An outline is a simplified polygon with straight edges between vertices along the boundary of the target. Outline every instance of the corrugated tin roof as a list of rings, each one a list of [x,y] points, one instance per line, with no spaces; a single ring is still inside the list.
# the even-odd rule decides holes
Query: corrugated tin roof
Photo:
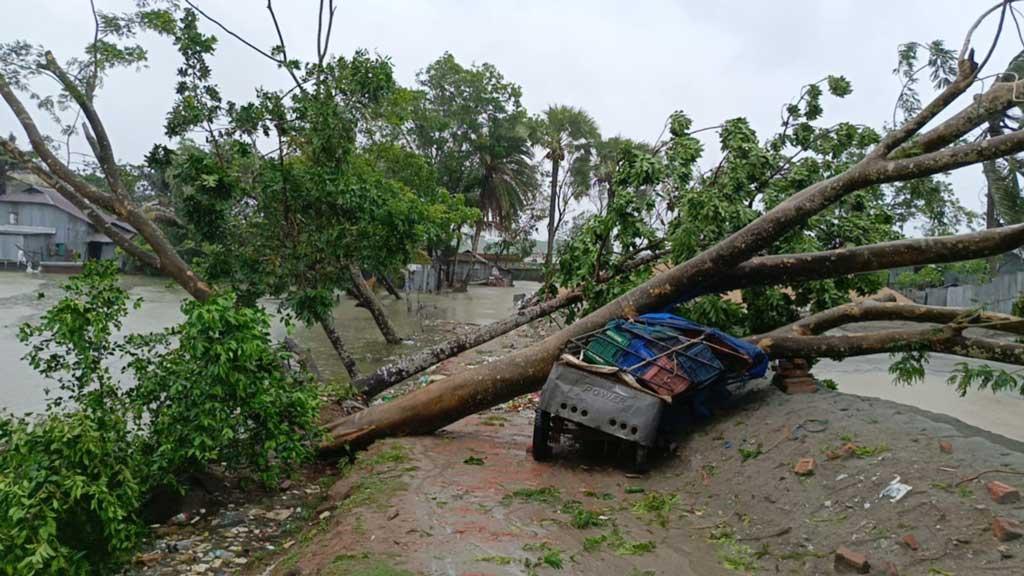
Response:
[[[37,177],[30,173],[18,172],[8,174],[7,193],[0,195],[0,201],[16,203],[26,203],[50,205],[84,221],[89,222],[88,217],[72,203],[55,190],[47,186]],[[97,210],[107,221],[133,234],[137,231],[129,224],[113,217],[102,210]]]

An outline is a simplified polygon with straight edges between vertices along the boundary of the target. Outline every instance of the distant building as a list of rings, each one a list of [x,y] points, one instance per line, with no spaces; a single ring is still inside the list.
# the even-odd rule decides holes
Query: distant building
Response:
[[[458,254],[450,260],[450,265],[454,267],[454,284],[485,284],[493,286],[505,286],[509,287],[513,286],[512,272],[506,265],[505,259],[495,254],[487,254],[477,253],[467,250]]]
[[[112,259],[117,257],[113,241],[95,227],[81,211],[56,191],[28,173],[0,174],[0,262],[6,264],[28,261],[37,264],[54,264],[100,259]],[[108,215],[108,222],[130,237],[137,233],[131,226]]]

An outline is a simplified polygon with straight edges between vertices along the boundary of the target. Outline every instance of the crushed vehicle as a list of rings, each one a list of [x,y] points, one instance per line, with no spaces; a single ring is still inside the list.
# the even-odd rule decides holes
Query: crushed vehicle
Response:
[[[547,461],[553,456],[553,448],[568,435],[580,442],[600,442],[632,449],[632,467],[639,472],[646,471],[652,449],[666,446],[693,423],[710,416],[713,408],[728,399],[730,386],[765,376],[769,359],[758,347],[726,333],[671,314],[658,313],[644,315],[632,320],[613,320],[601,329],[571,340],[553,367],[543,388],[535,418],[532,453],[537,461]]]

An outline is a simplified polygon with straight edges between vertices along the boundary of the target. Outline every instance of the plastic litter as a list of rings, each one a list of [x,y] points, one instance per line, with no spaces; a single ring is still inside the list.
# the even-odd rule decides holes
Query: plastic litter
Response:
[[[881,491],[878,498],[889,498],[891,503],[895,503],[901,499],[912,490],[911,486],[900,481],[901,477],[897,475],[892,482]]]

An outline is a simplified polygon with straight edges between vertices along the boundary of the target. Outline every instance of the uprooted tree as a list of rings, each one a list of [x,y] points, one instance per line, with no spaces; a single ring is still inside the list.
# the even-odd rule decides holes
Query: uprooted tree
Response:
[[[878,272],[891,268],[986,258],[1024,245],[1024,224],[955,236],[973,217],[957,203],[943,173],[1005,158],[1024,151],[1024,132],[988,130],[990,123],[1017,105],[1024,80],[1002,74],[987,88],[978,80],[992,50],[977,64],[971,44],[975,23],[957,55],[938,42],[901,47],[901,70],[910,70],[899,104],[906,117],[882,133],[851,123],[820,126],[824,92],[840,98],[852,91],[846,79],[834,75],[805,87],[785,108],[780,132],[762,142],[744,119],[731,119],[716,127],[722,159],[705,172],[698,169],[704,147],[685,113],[671,115],[666,142],[617,146],[613,169],[602,170],[608,203],[602,213],[578,222],[561,246],[553,281],[562,289],[498,323],[396,361],[354,383],[369,396],[458,353],[560,309],[574,322],[536,345],[329,424],[325,451],[390,435],[430,432],[470,414],[538,388],[568,339],[599,328],[612,319],[678,306],[694,319],[753,337],[772,357],[839,357],[878,352],[902,353],[905,367],[919,366],[927,350],[1015,362],[1018,345],[964,334],[982,324],[1006,328],[1019,320],[956,311],[944,313],[885,305],[847,306],[851,293],[870,294],[883,285]],[[178,281],[196,300],[209,299],[211,282],[251,296],[282,294],[311,321],[323,321],[334,292],[361,275],[353,265],[364,261],[381,270],[393,269],[417,247],[479,218],[438,184],[437,171],[401,134],[415,124],[402,116],[404,91],[394,89],[389,63],[358,52],[352,59],[327,57],[330,17],[315,61],[304,66],[289,58],[282,38],[268,53],[249,44],[294,79],[294,87],[278,92],[260,91],[252,104],[222,103],[204,59],[216,39],[199,32],[196,11],[144,10],[123,18],[96,58],[60,64],[50,52],[19,42],[5,47],[5,60],[20,63],[0,69],[0,93],[26,132],[31,151],[4,139],[3,151],[78,206],[127,253]],[[193,271],[127,189],[93,98],[108,67],[136,63],[143,54],[115,41],[144,26],[172,37],[185,58],[179,101],[168,122],[181,133],[225,120],[230,128],[210,131],[201,146],[185,143],[173,152],[171,180],[188,199],[177,215],[189,227],[205,226],[212,247]],[[96,185],[63,163],[19,97],[41,74],[56,80],[61,90],[54,102],[79,110],[104,182]],[[942,328],[837,337],[818,329],[840,321],[867,317],[940,323]],[[924,107],[911,98],[917,53],[926,50],[939,94]],[[147,249],[106,226],[100,210],[116,215],[136,227]],[[412,240],[396,248],[379,235],[382,212]],[[961,382],[1007,385],[1006,376],[966,368]],[[219,258],[214,241],[247,249],[240,259]],[[980,91],[947,120],[934,120],[977,86]],[[903,240],[904,229],[919,226],[930,237]],[[742,306],[720,296],[733,289],[742,290]],[[388,254],[366,253],[361,238],[375,250],[387,245]],[[268,154],[258,149],[266,138],[277,142]],[[986,12],[983,18],[1006,11],[1006,2]],[[816,313],[799,321],[800,309]],[[300,218],[321,226],[299,226]]]
[[[759,255],[792,249],[795,253],[770,256],[779,270],[806,259],[799,249],[839,241],[803,279],[768,273],[767,285],[788,285],[794,280],[841,279],[845,284],[812,284],[802,302],[814,308],[830,308],[853,290],[864,290],[863,277],[850,277],[852,273],[890,268],[898,262],[915,265],[914,250],[927,251],[929,241],[962,248],[939,257],[951,261],[986,255],[976,247],[979,236],[930,240],[916,246],[903,241],[845,250],[841,245],[858,243],[855,236],[865,232],[869,239],[885,227],[878,224],[892,213],[871,212],[872,195],[908,196],[912,207],[915,194],[933,200],[945,190],[933,178],[945,172],[1014,154],[1024,149],[1024,133],[1012,132],[966,142],[964,138],[1016,105],[1015,94],[1024,87],[1019,79],[1002,77],[947,120],[928,126],[974,85],[992,50],[977,64],[970,42],[977,23],[970,30],[958,55],[943,58],[941,43],[926,46],[938,63],[941,92],[921,109],[907,105],[908,118],[881,136],[849,124],[821,130],[811,123],[820,113],[820,88],[808,87],[795,105],[787,106],[782,135],[761,148],[741,121],[723,126],[723,161],[708,174],[693,178],[700,147],[690,134],[690,121],[680,114],[670,119],[671,138],[664,153],[667,175],[657,174],[657,165],[650,157],[639,160],[632,184],[637,196],[645,195],[667,178],[674,190],[670,200],[682,202],[684,214],[710,210],[716,218],[699,221],[704,226],[718,225],[717,229],[694,228],[691,221],[677,221],[672,248],[680,263],[598,306],[600,300],[586,304],[594,310],[534,346],[436,382],[396,400],[330,423],[331,440],[324,445],[325,450],[386,436],[430,432],[470,414],[537,389],[568,339],[597,329],[611,320],[669,307],[694,296],[719,291],[736,270],[752,266]],[[839,337],[824,335],[780,336],[758,340],[775,357],[841,357],[863,353],[940,351],[959,355],[1010,360],[1018,358],[1015,344],[963,336],[970,315],[959,314],[938,330]],[[791,296],[770,288],[763,291],[758,321],[773,311],[778,322],[793,308],[780,300]],[[836,96],[850,90],[842,78],[828,78],[827,85]],[[737,279],[740,287],[755,289],[758,281],[749,275]],[[962,383],[987,378],[967,368]],[[1005,18],[1007,2],[988,10],[982,18],[998,11]],[[809,151],[818,157],[806,163],[798,158]],[[909,314],[889,310],[894,319],[908,319]],[[848,253],[872,254],[863,262]],[[733,196],[715,194],[717,186]],[[942,81],[943,68],[953,74]],[[760,203],[764,213],[754,213]]]

